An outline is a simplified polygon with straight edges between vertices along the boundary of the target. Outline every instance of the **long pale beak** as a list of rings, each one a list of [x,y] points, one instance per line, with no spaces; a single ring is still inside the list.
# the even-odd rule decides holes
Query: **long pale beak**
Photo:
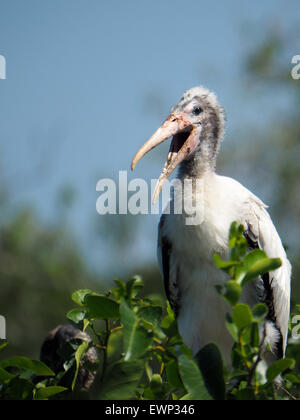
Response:
[[[153,198],[153,203],[155,203],[161,191],[163,186],[168,178],[178,165],[194,151],[199,143],[199,139],[201,127],[197,125],[193,125],[186,115],[183,113],[172,113],[161,126],[141,148],[137,153],[134,158],[131,165],[133,171],[136,165],[147,153],[170,137],[174,136],[170,148],[167,160],[157,183]]]

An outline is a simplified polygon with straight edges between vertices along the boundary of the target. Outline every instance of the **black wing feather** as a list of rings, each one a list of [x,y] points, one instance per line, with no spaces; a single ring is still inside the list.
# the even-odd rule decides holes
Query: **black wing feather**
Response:
[[[180,292],[178,284],[178,279],[179,269],[174,267],[172,271],[175,275],[171,276],[171,264],[172,246],[171,242],[166,235],[161,235],[160,240],[161,253],[162,261],[162,271],[164,283],[165,290],[167,298],[170,303],[171,307],[174,312],[175,316],[178,316],[180,304]],[[160,222],[159,229],[161,234],[165,218],[165,216],[163,215]]]
[[[272,349],[278,359],[282,359],[284,355],[283,350],[283,337],[280,329],[277,325],[276,314],[275,316],[274,298],[273,294],[272,283],[273,279],[270,278],[270,274],[267,273],[261,276],[261,283],[264,287],[258,287],[257,295],[259,300],[265,304],[268,308],[268,314],[266,320],[271,322],[279,333],[279,339],[274,348]],[[255,236],[248,225],[248,229],[244,231],[244,235],[248,243],[248,246],[250,250],[260,249],[259,243]]]

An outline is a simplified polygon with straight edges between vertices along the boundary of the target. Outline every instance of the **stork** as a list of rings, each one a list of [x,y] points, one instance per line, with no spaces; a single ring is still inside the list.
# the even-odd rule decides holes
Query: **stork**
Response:
[[[244,230],[250,249],[257,248],[263,249],[269,257],[280,257],[283,265],[275,271],[260,278],[245,289],[243,299],[245,303],[252,305],[261,301],[265,302],[269,309],[265,325],[265,339],[276,359],[284,357],[286,348],[290,305],[290,289],[291,267],[279,236],[266,209],[266,205],[251,192],[234,179],[218,175],[215,169],[219,147],[224,135],[225,119],[224,111],[214,93],[201,86],[186,91],[181,99],[173,108],[170,115],[162,125],[137,153],[132,162],[132,170],[143,156],[155,147],[173,136],[168,157],[158,181],[153,200],[157,198],[164,184],[175,168],[179,166],[178,179],[182,181],[187,179],[200,180],[202,184],[201,192],[194,188],[191,193],[195,202],[200,203],[201,221],[198,225],[187,225],[184,205],[182,214],[176,214],[173,210],[177,200],[183,200],[183,195],[174,187],[174,192],[170,201],[168,211],[164,211],[159,224],[158,243],[158,258],[165,285],[166,294],[177,318],[179,330],[184,341],[196,354],[202,347],[211,342],[217,343],[221,349],[225,360],[230,364],[233,341],[224,325],[224,320],[229,308],[228,304],[218,297],[215,286],[227,281],[227,275],[216,267],[213,260],[213,254],[218,253],[226,259],[229,255],[228,233],[232,222],[236,221],[244,226]]]

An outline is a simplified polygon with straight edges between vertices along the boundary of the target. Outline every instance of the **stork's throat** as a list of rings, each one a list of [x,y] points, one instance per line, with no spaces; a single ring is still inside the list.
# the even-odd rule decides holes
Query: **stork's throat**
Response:
[[[188,128],[178,133],[174,136],[173,136],[170,149],[170,152],[174,153],[178,153],[179,151],[184,145],[188,139],[191,133],[192,129],[192,127],[188,127]]]

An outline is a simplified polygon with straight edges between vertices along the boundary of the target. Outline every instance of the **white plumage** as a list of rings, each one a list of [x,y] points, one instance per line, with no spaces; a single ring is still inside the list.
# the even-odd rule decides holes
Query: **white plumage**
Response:
[[[213,93],[202,87],[198,87],[186,92],[163,125],[140,150],[133,161],[133,167],[142,156],[158,144],[173,135],[169,156],[159,181],[158,194],[167,176],[179,165],[179,178],[182,182],[186,179],[197,179],[201,184],[200,191],[191,190],[192,198],[197,204],[201,223],[195,226],[188,226],[185,219],[191,215],[184,213],[175,215],[172,209],[177,208],[176,200],[183,200],[175,184],[173,197],[160,222],[158,242],[158,257],[166,288],[167,296],[177,316],[179,330],[185,343],[196,353],[205,345],[211,342],[217,342],[229,364],[233,341],[226,329],[224,319],[230,307],[218,295],[214,287],[227,281],[228,276],[215,266],[212,255],[217,252],[225,259],[229,257],[228,238],[229,230],[232,222],[237,221],[245,227],[245,234],[251,246],[263,249],[269,257],[281,258],[283,266],[263,279],[258,279],[256,284],[250,284],[244,289],[243,301],[253,306],[260,300],[265,301],[269,308],[266,326],[266,339],[278,359],[284,356],[286,346],[290,305],[290,289],[291,267],[277,232],[263,202],[239,183],[231,178],[220,176],[215,173],[215,164],[220,142],[224,132],[224,113]],[[257,284],[262,291],[257,294]]]
[[[278,257],[282,259],[282,267],[272,273],[272,286],[277,326],[280,330],[283,338],[283,348],[285,350],[288,324],[290,295],[290,279],[291,269],[277,232],[263,203],[248,190],[234,180],[213,174],[203,177],[204,190],[199,200],[203,200],[203,222],[198,226],[186,226],[185,222],[187,215],[165,214],[162,218],[159,231],[158,254],[161,270],[165,274],[163,268],[163,247],[169,242],[171,249],[169,256],[169,278],[168,283],[170,300],[175,299],[174,307],[178,306],[177,312],[179,329],[183,339],[192,349],[194,353],[210,342],[216,342],[223,351],[225,358],[229,362],[233,342],[224,325],[225,316],[229,309],[229,305],[218,296],[214,286],[222,284],[228,280],[228,276],[215,266],[213,254],[217,252],[225,259],[229,257],[228,236],[231,223],[237,221],[250,229],[255,238],[259,241],[260,247],[265,250],[269,257]],[[255,287],[248,286],[243,297],[244,302],[252,305],[258,302]],[[267,339],[272,346],[279,340],[277,331],[270,322],[267,329]]]

